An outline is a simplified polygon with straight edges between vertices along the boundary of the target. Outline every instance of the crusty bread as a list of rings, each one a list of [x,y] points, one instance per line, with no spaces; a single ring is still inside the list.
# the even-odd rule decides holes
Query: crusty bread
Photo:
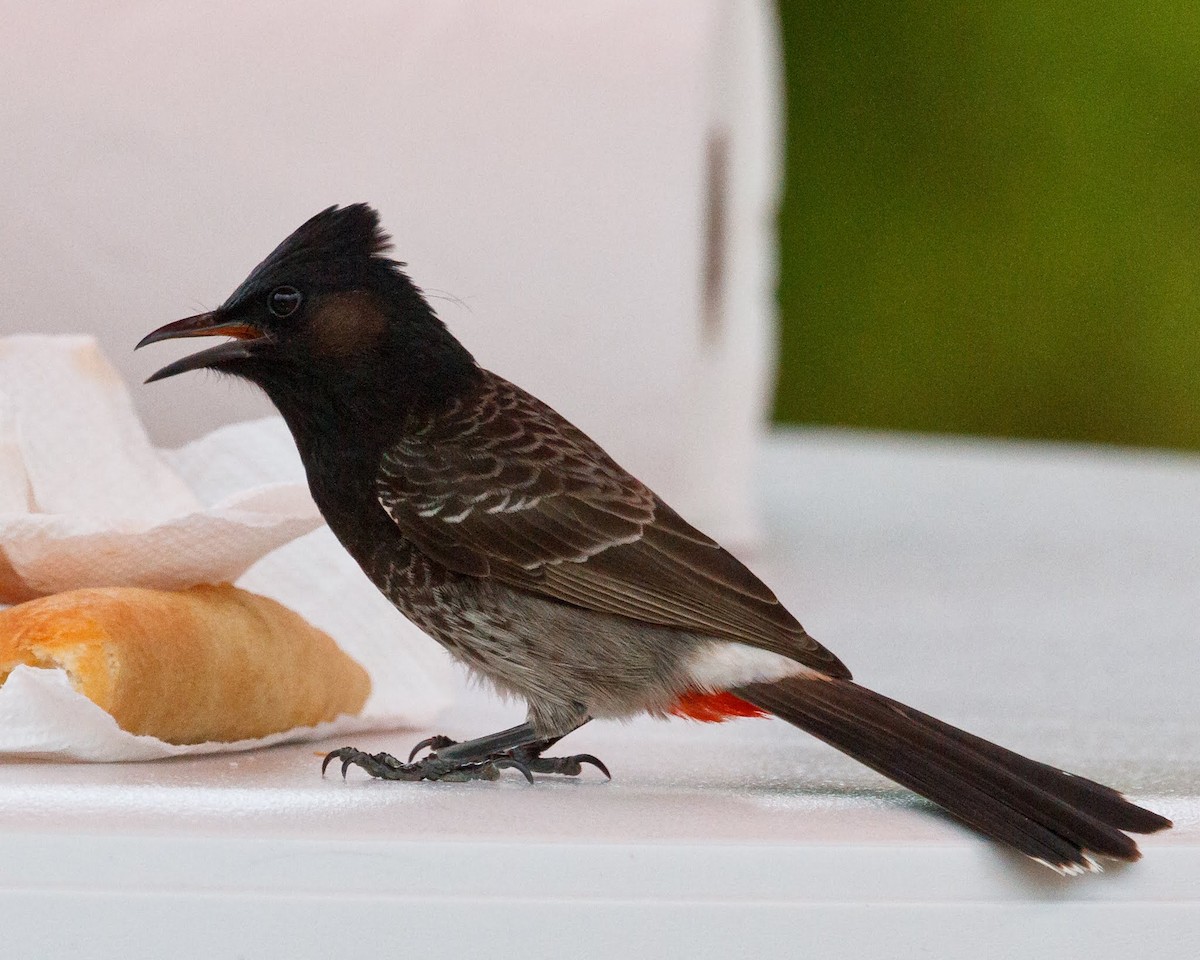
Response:
[[[64,669],[74,688],[112,715],[122,729],[179,744],[248,739],[359,712],[371,689],[366,670],[339,649],[333,640],[294,612],[272,600],[222,584],[175,592],[132,588],[82,589],[37,599],[0,612],[0,684],[17,664]]]

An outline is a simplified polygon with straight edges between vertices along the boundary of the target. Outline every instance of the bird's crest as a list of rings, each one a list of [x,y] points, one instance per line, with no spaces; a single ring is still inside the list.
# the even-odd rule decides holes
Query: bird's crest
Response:
[[[335,288],[352,286],[404,266],[384,255],[391,247],[391,237],[382,229],[377,211],[366,203],[356,203],[344,207],[333,205],[313,216],[285,239],[257,266],[227,300],[225,306],[229,307],[262,289],[303,277],[306,281]]]

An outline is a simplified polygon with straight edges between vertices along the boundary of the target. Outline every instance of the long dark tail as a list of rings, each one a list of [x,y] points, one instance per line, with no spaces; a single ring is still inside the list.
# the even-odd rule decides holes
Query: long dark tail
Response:
[[[877,771],[938,804],[967,825],[1067,874],[1097,868],[1089,853],[1130,861],[1140,857],[1136,843],[1122,831],[1149,833],[1172,827],[1170,820],[1130,802],[1112,788],[1033,761],[844,679],[819,680],[796,677],[774,682],[753,684],[731,690],[733,694],[807,731]]]

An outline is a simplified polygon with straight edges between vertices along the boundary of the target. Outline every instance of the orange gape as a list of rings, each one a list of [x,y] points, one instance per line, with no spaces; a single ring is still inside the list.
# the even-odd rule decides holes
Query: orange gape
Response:
[[[695,691],[683,694],[669,711],[675,715],[705,722],[719,722],[729,719],[747,717],[762,717],[767,715],[766,711],[728,692],[708,693]]]

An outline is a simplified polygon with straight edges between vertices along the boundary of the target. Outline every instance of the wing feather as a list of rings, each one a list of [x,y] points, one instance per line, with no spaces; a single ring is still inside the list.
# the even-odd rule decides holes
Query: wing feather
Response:
[[[558,601],[651,623],[716,636],[774,651],[837,676],[850,676],[842,664],[811,637],[754,574],[715,542],[691,526],[635,478],[612,461],[597,444],[541,402],[496,375],[485,373],[473,397],[407,424],[403,439],[383,454],[378,477],[378,500],[407,538],[447,568],[468,576],[489,577]]]

